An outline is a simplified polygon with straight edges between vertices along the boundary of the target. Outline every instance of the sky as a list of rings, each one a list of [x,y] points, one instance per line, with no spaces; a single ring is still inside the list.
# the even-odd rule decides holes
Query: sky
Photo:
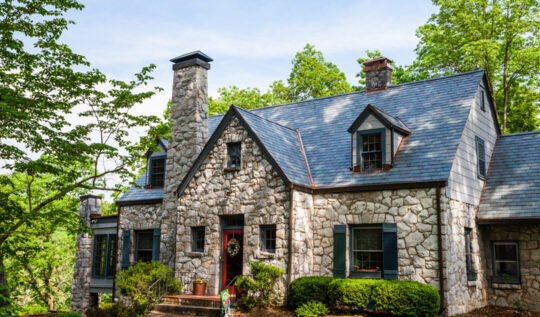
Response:
[[[153,63],[157,66],[151,86],[161,86],[165,90],[135,108],[135,113],[161,115],[171,95],[172,77],[170,58],[199,49],[214,59],[209,72],[209,94],[216,97],[218,88],[235,85],[241,88],[257,87],[263,91],[275,80],[286,80],[291,69],[291,60],[308,42],[324,53],[326,60],[335,63],[346,75],[351,85],[356,82],[355,74],[361,69],[355,59],[365,56],[365,51],[379,49],[384,55],[393,59],[398,64],[410,64],[415,58],[414,49],[419,41],[414,34],[417,27],[425,23],[436,9],[429,0],[360,1],[191,1],[87,0],[82,2],[86,7],[81,11],[70,11],[67,16],[75,21],[60,39],[77,53],[85,56],[91,64],[113,79],[128,80],[143,67]]]

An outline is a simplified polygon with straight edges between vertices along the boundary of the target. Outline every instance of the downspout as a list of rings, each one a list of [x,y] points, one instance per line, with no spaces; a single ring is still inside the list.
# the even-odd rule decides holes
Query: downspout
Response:
[[[440,316],[445,316],[445,301],[444,292],[445,284],[443,264],[443,254],[442,231],[442,222],[441,199],[440,197],[441,193],[441,187],[437,186],[436,189],[437,226],[437,238],[438,248],[439,270],[439,277],[440,285],[439,283],[440,307]]]
[[[390,151],[391,157],[391,166],[395,165],[394,164],[394,153],[395,155],[394,146],[394,128],[392,125],[391,132],[391,147]]]
[[[116,236],[116,245],[115,260],[116,265],[114,267],[114,273],[115,271],[113,282],[113,289],[112,296],[113,302],[115,302],[114,300],[116,296],[116,276],[117,272],[116,272],[118,264],[122,262],[119,261],[119,254],[118,241],[120,241],[119,235],[120,223],[120,213],[121,207],[117,205],[117,215]]]
[[[288,267],[287,272],[288,270],[287,285],[287,293],[292,280],[292,258],[293,260],[292,252],[293,248],[292,247],[293,226],[294,225],[293,218],[293,186],[291,183],[290,188],[290,195],[289,200],[290,198],[289,219],[289,226],[288,247]]]

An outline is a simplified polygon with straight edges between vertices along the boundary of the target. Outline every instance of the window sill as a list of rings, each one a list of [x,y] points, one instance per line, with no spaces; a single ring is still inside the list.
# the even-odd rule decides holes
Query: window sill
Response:
[[[186,256],[193,257],[202,257],[206,255],[206,253],[204,252],[195,252],[191,251],[193,252],[186,252]]]
[[[475,280],[473,281],[467,281],[467,286],[470,287],[476,287],[477,285],[477,281]]]
[[[261,259],[271,259],[276,257],[276,255],[275,253],[265,252],[259,252],[256,258]]]
[[[372,279],[382,279],[382,272],[366,272],[352,271],[349,273],[349,277],[352,278]]]
[[[241,167],[225,167],[224,170],[225,172],[229,172],[240,171],[241,169]]]
[[[521,284],[517,284],[499,283],[492,283],[492,288],[497,289],[506,289],[519,290],[522,288]]]

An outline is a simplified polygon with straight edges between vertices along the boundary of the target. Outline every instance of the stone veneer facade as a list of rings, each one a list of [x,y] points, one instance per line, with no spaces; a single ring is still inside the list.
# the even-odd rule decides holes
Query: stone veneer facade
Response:
[[[74,269],[72,285],[72,293],[70,309],[74,311],[83,312],[88,308],[97,304],[97,294],[91,295],[90,291],[91,271],[93,244],[93,236],[88,233],[84,232],[77,235],[76,252],[74,265]],[[81,220],[85,221],[86,226],[90,227],[90,217],[92,214],[97,215],[101,215],[101,196],[85,195],[80,198],[79,215]]]
[[[289,190],[264,156],[259,148],[248,135],[247,131],[240,125],[237,119],[233,119],[218,140],[187,187],[178,199],[178,218],[176,259],[176,277],[183,280],[186,293],[191,291],[192,282],[195,277],[207,280],[207,293],[218,294],[220,285],[221,231],[220,223],[223,216],[244,215],[243,260],[243,274],[249,273],[248,261],[263,259],[286,270],[288,253],[286,246],[288,227],[289,203]],[[276,254],[262,254],[259,248],[259,240],[260,226],[267,224],[276,225]],[[242,167],[237,170],[226,170],[228,142],[242,142]],[[205,248],[203,253],[192,251],[192,226],[205,226]],[[281,286],[285,285],[283,280]]]
[[[482,258],[486,259],[486,277],[491,286],[487,288],[488,296],[488,303],[492,305],[505,306],[509,306],[519,308],[523,308],[540,313],[540,225],[532,223],[533,224],[507,225],[490,225],[482,226],[480,230],[481,232],[483,246],[482,251]],[[519,245],[519,259],[521,280],[521,284],[501,284],[493,283],[491,279],[493,270],[491,241],[517,241]]]

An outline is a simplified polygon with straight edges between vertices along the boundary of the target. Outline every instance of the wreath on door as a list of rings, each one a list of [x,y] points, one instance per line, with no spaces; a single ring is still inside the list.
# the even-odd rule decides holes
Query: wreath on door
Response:
[[[234,257],[238,254],[240,250],[240,246],[239,241],[235,238],[233,237],[228,241],[227,246],[226,252],[232,257]]]

